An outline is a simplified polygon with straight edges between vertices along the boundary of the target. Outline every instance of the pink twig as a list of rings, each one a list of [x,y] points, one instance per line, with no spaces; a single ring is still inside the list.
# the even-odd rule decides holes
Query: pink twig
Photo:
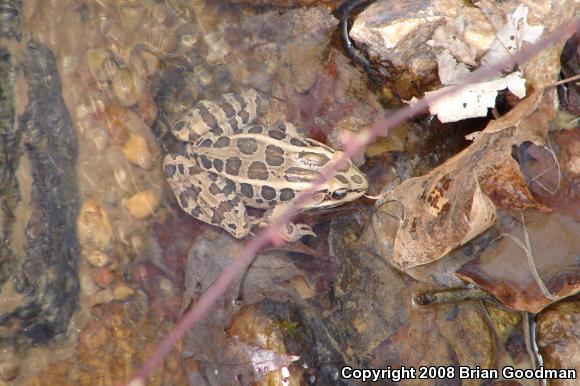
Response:
[[[283,213],[270,226],[248,242],[238,256],[234,258],[217,279],[187,312],[175,327],[159,345],[154,352],[135,374],[127,386],[133,386],[142,385],[146,379],[161,361],[192,326],[208,313],[216,302],[251,264],[257,252],[274,240],[279,239],[279,232],[283,225],[299,212],[301,205],[311,198],[317,189],[327,180],[334,175],[343,164],[379,136],[387,134],[391,128],[396,127],[410,118],[426,111],[429,104],[438,99],[456,93],[462,88],[473,83],[480,82],[487,78],[500,72],[505,68],[524,62],[537,54],[547,47],[580,30],[580,19],[576,19],[568,24],[557,29],[537,42],[532,46],[495,65],[480,69],[470,74],[463,83],[443,91],[433,96],[424,98],[413,105],[398,110],[389,117],[377,122],[367,129],[361,131],[359,135],[352,138],[352,142],[348,143],[343,154],[323,170],[319,178],[313,182],[310,188],[302,193],[297,199],[295,204]]]

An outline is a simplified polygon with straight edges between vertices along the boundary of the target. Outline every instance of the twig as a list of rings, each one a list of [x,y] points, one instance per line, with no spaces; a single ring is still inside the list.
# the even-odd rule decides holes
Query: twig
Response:
[[[564,79],[554,83],[547,86],[546,87],[546,88],[551,87],[555,87],[559,85],[575,81],[580,79],[580,74],[578,74],[578,75]]]
[[[522,214],[521,216],[521,220],[523,228],[524,238],[524,242],[523,242],[512,234],[506,233],[499,236],[498,238],[504,237],[508,237],[510,239],[525,253],[530,270],[533,277],[536,283],[544,296],[545,297],[553,301],[560,299],[557,296],[552,294],[546,286],[538,271],[536,266],[534,257],[530,238],[525,225],[525,220]]]
[[[279,231],[285,222],[289,220],[299,212],[299,208],[311,197],[318,187],[330,177],[351,157],[360,151],[377,137],[386,135],[392,127],[396,127],[408,119],[426,111],[429,104],[436,100],[456,93],[469,84],[479,82],[499,72],[504,68],[526,61],[551,45],[565,38],[580,29],[580,17],[567,24],[558,28],[550,34],[541,39],[528,49],[520,52],[494,65],[474,71],[460,84],[445,90],[436,95],[423,98],[415,104],[396,111],[388,118],[378,121],[345,144],[344,153],[321,172],[320,176],[310,187],[298,197],[295,204],[282,213],[280,217],[274,220],[270,227],[248,241],[243,249],[224,270],[218,278],[186,313],[174,328],[160,344],[148,359],[130,380],[128,386],[141,386],[160,362],[195,323],[203,318],[217,301],[231,286],[240,275],[250,266],[255,256],[262,248],[271,243],[278,244],[283,243]]]

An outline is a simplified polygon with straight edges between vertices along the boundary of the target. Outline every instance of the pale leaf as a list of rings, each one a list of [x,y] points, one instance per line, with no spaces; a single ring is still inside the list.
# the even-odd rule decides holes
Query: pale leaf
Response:
[[[459,91],[438,99],[429,104],[429,109],[432,115],[437,115],[442,123],[458,121],[463,119],[486,116],[489,108],[493,108],[499,91],[507,89],[519,98],[525,97],[525,80],[520,73],[515,72],[505,77],[486,82],[476,83],[465,86]],[[435,95],[442,92],[448,88],[445,88],[431,92],[426,92],[425,96]]]
[[[528,8],[520,4],[513,13],[508,16],[508,21],[499,31],[489,51],[481,58],[481,66],[488,66],[499,62],[516,53],[522,49],[523,42],[534,43],[542,35],[544,28],[542,25],[534,26],[530,26],[527,22]]]

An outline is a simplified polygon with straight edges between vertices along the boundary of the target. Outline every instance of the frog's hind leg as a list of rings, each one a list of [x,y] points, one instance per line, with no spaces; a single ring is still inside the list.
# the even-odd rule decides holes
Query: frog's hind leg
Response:
[[[177,155],[167,155],[164,160],[163,170],[180,206],[184,211],[197,219],[209,224],[221,227],[236,238],[243,238],[249,234],[251,226],[245,206],[236,193],[234,183],[201,169],[193,162],[189,158]]]
[[[244,127],[252,123],[258,115],[261,106],[262,100],[256,90],[250,89],[240,93],[232,93],[224,94],[216,101],[203,100],[198,102],[193,108],[187,111],[171,124],[171,128],[173,135],[180,140],[184,142],[192,142],[201,136],[210,133],[216,136],[223,135],[230,135],[240,131]]]

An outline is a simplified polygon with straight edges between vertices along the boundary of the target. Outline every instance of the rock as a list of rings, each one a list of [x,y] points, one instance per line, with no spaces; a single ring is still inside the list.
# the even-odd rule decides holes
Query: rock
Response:
[[[125,5],[116,7],[116,13],[117,19],[120,25],[125,28],[131,30],[135,30],[141,27],[145,19],[146,15],[146,9],[139,5],[135,6],[131,5]]]
[[[99,268],[104,267],[109,264],[111,260],[109,256],[106,254],[99,251],[94,251],[86,256],[87,261],[94,267],[95,267]]]
[[[63,99],[61,81],[55,56],[50,49],[34,39],[29,39],[19,47],[18,55],[12,59],[8,51],[0,49],[0,82],[2,86],[0,134],[0,195],[3,199],[0,215],[0,260],[4,263],[0,275],[1,297],[0,324],[3,330],[15,333],[9,338],[26,337],[36,343],[47,343],[56,335],[66,331],[70,320],[78,305],[79,283],[77,265],[80,254],[78,231],[75,226],[79,209],[79,202],[76,173],[78,143],[72,120]],[[13,82],[12,64],[18,65],[19,82]],[[16,286],[15,293],[9,293],[6,289],[12,285]],[[6,10],[2,2],[0,16]],[[13,302],[14,296],[20,297],[18,302]],[[14,102],[14,111],[9,105]]]
[[[86,62],[92,74],[99,80],[109,80],[105,70],[104,65],[107,60],[111,58],[111,53],[107,50],[103,48],[96,48],[88,51],[86,55]]]
[[[106,304],[112,302],[114,299],[114,297],[112,289],[108,288],[99,291],[93,294],[88,298],[87,303],[89,307],[90,308],[91,308],[96,305],[102,304]]]
[[[414,0],[402,2],[397,0],[382,0],[374,3],[361,12],[355,20],[349,34],[358,47],[378,66],[385,67],[393,73],[398,74],[395,89],[406,99],[423,90],[438,84],[437,73],[437,64],[434,47],[426,43],[431,40],[439,27],[443,28],[437,35],[452,35],[462,41],[468,41],[464,45],[477,44],[477,52],[481,53],[490,46],[494,36],[494,32],[482,12],[470,3],[459,0]],[[469,25],[464,31],[455,31],[458,24]],[[421,89],[413,90],[408,82],[419,85]],[[442,44],[439,37],[435,44]]]
[[[126,158],[132,163],[145,169],[150,169],[154,161],[153,156],[149,148],[146,140],[142,137],[133,133],[129,133],[127,140],[122,147],[122,151]]]
[[[84,346],[91,347],[96,349],[102,346],[110,340],[111,336],[106,326],[100,321],[94,321],[86,327],[83,330],[80,335],[80,344]]]
[[[14,348],[10,347],[0,349],[0,380],[8,382],[14,380],[20,373],[20,359],[17,354]]]
[[[144,219],[148,217],[154,213],[159,207],[161,198],[160,193],[156,190],[152,189],[148,189],[137,193],[127,200],[126,206],[128,210],[132,217],[139,220]]]
[[[286,7],[290,8],[291,7],[310,6],[319,4],[327,6],[334,9],[344,2],[343,0],[227,0],[231,3],[242,4],[248,4],[254,6],[265,6]]]
[[[233,63],[237,62],[241,65],[229,65],[234,77],[244,83],[252,84],[261,89],[271,91],[279,84],[299,94],[305,93],[315,84],[318,75],[322,70],[322,61],[327,52],[328,46],[339,22],[328,9],[321,6],[317,7],[290,9],[283,13],[272,11],[251,15],[242,19],[239,25],[230,24],[226,26],[225,37],[230,49]],[[288,39],[289,36],[301,36],[297,39]],[[256,24],[263,27],[255,29]]]
[[[115,300],[122,301],[126,300],[132,296],[135,292],[132,288],[122,284],[120,284],[113,288],[113,296]]]
[[[79,238],[83,244],[87,243],[99,249],[104,250],[110,247],[113,235],[113,230],[108,213],[95,201],[89,200],[83,203],[77,221],[77,229],[79,233]]]
[[[102,288],[108,288],[111,284],[115,277],[114,272],[108,267],[101,267],[103,268],[98,268],[91,270],[91,276],[93,283]]]
[[[545,368],[565,369],[575,369],[577,374],[580,373],[580,302],[576,301],[575,300],[561,302],[550,308],[540,314],[537,321],[538,339],[538,344],[541,350]],[[572,386],[577,384],[577,380],[560,380],[550,384],[561,386],[568,385]]]
[[[129,107],[137,104],[143,95],[143,82],[134,75],[130,70],[123,68],[116,75],[112,80],[113,81],[112,86],[114,94],[122,105]]]

